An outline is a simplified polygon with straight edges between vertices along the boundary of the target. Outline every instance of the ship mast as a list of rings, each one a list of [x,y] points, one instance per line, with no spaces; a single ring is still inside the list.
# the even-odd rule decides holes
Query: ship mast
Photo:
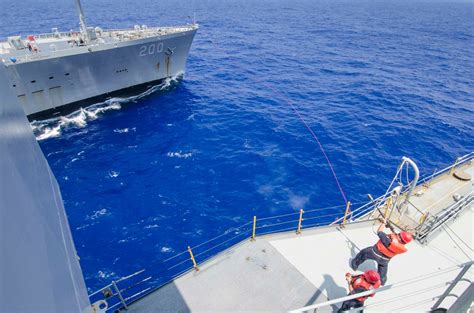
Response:
[[[80,29],[83,36],[87,39],[88,39],[87,27],[85,21],[84,14],[80,0],[76,0],[76,7],[78,11],[79,15],[80,25]]]

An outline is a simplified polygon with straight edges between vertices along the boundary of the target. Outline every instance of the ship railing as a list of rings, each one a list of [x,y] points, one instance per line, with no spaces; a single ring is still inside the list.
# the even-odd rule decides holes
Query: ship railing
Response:
[[[383,293],[389,293],[395,289],[403,287],[407,292],[388,299],[376,302],[376,297],[368,299],[368,304],[358,308],[354,308],[347,312],[360,312],[365,309],[370,309],[390,303],[393,309],[402,310],[413,311],[421,305],[425,303],[436,301],[431,307],[431,310],[438,309],[443,303],[447,297],[454,297],[458,298],[458,295],[452,294],[453,289],[461,282],[466,282],[469,284],[462,290],[466,290],[472,282],[464,277],[471,267],[474,262],[470,261],[462,264],[442,269],[415,277],[406,280],[352,295],[350,295],[324,302],[310,305],[289,311],[289,313],[317,312],[321,308],[332,307],[332,311],[336,311],[335,307],[340,307],[344,301],[352,300],[358,298]],[[433,290],[442,288],[444,286],[448,286],[441,295],[433,297],[432,295],[427,296],[422,294]],[[453,280],[445,281],[440,282],[440,276],[460,270]],[[411,290],[408,286],[422,282],[425,286],[415,291]],[[416,302],[410,303],[409,298],[417,297]],[[400,303],[404,306],[395,308],[393,304]]]
[[[68,38],[72,38],[75,36],[80,35],[80,31],[60,31],[52,33],[43,33],[34,35],[35,39],[47,39]],[[148,32],[156,32],[160,31],[171,32],[171,31],[175,32],[179,32],[183,31],[192,30],[194,26],[192,25],[187,25],[183,26],[178,26],[172,27],[174,26],[158,27],[147,27],[141,31]],[[102,33],[115,32],[126,32],[135,31],[135,28],[126,28],[124,29],[104,29]]]
[[[451,205],[437,214],[429,217],[424,221],[419,230],[416,237],[421,243],[426,244],[431,236],[439,229],[443,227],[450,227],[446,225],[451,221],[455,219],[463,212],[465,208],[469,208],[471,204],[474,200],[474,192],[471,191],[470,193],[464,196],[456,202]]]
[[[127,308],[129,304],[141,298],[191,270],[199,271],[200,265],[224,250],[244,243],[249,240],[256,240],[261,236],[277,233],[292,232],[296,235],[300,234],[305,230],[330,225],[339,220],[344,213],[346,205],[342,205],[306,210],[301,209],[287,214],[258,218],[254,215],[248,222],[237,227],[231,228],[211,239],[188,247],[170,257],[164,259],[153,265],[152,275],[146,275],[144,269],[133,274],[116,280],[104,287],[90,294],[91,304],[104,299],[108,304],[108,311],[112,312],[118,309]],[[352,219],[345,222],[351,223]],[[363,203],[354,203],[358,205]]]
[[[161,287],[192,270],[199,271],[199,266],[226,249],[242,244],[248,240],[255,240],[260,236],[286,232],[294,232],[297,236],[305,230],[339,224],[342,228],[346,224],[356,222],[361,219],[371,218],[369,217],[391,193],[388,192],[369,202],[348,203],[329,207],[310,209],[301,209],[285,214],[274,216],[260,217],[256,215],[248,217],[248,222],[226,230],[218,235],[204,242],[193,244],[169,257],[161,260],[154,265],[149,278],[141,284],[141,290],[133,297],[124,297],[126,303],[118,302],[113,303],[112,308],[122,308]],[[466,157],[460,158],[454,168],[474,158],[474,153],[470,153]],[[441,174],[453,168],[452,165],[436,173]],[[430,175],[429,177],[421,180],[421,182],[428,181],[436,176]],[[351,206],[357,207],[352,210]],[[97,295],[97,292],[91,295]]]
[[[111,283],[92,293],[89,296],[91,303],[97,303],[103,300],[106,300],[108,306],[107,311],[114,311],[121,308],[128,308],[128,304],[139,298],[152,288],[147,284],[151,279],[152,277],[146,275],[146,271],[143,269],[132,274],[112,281]]]
[[[423,184],[429,186],[431,182],[434,178],[438,177],[442,174],[447,173],[448,175],[452,174],[453,171],[460,166],[469,162],[474,158],[474,151],[471,152],[463,156],[459,157],[450,165],[440,170],[435,170],[432,174],[432,175],[425,177],[419,180],[418,184]]]

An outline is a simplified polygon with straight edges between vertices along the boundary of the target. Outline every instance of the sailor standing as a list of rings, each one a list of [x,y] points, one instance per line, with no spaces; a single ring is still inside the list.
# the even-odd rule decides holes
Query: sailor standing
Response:
[[[410,233],[404,231],[397,233],[392,230],[392,233],[387,235],[384,231],[386,222],[385,219],[378,229],[377,233],[379,240],[374,246],[368,247],[360,251],[351,262],[351,268],[355,271],[359,266],[361,264],[368,259],[376,261],[378,265],[378,272],[380,276],[382,285],[384,285],[387,279],[388,264],[391,259],[396,255],[404,253],[408,250],[405,245],[412,241],[413,237]]]

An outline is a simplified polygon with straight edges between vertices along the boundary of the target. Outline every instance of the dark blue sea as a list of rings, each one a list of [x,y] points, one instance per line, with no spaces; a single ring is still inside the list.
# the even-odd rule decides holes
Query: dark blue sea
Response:
[[[290,105],[295,107],[320,141],[332,164],[346,198],[355,203],[366,201],[366,194],[379,195],[386,191],[402,155],[414,158],[425,176],[451,163],[458,157],[474,150],[474,2],[407,1],[229,0],[137,0],[82,0],[88,23],[106,29],[132,27],[136,24],[173,25],[189,23],[194,13],[200,28],[190,53],[184,78],[169,81],[155,88],[153,93],[130,99],[117,99],[54,121],[33,124],[38,140],[58,180],[88,288],[92,291],[118,277],[146,268],[156,285],[174,273],[162,262],[179,252],[252,220],[252,216],[264,217],[340,205],[339,214],[344,211],[344,200],[321,149]],[[32,0],[1,2],[10,9],[0,11],[0,36],[46,32],[55,27],[66,30],[79,28],[73,1]]]

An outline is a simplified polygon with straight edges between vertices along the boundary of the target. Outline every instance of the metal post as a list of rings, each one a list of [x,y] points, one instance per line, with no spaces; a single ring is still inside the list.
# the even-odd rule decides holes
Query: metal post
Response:
[[[253,227],[251,241],[255,241],[256,235],[256,216],[254,216],[253,219]]]
[[[114,286],[114,290],[115,289],[118,296],[125,309],[128,310],[128,307],[118,287],[115,281],[112,281],[112,285]]]
[[[436,303],[432,306],[431,310],[437,309],[444,299],[449,295],[452,290],[470,268],[473,262],[469,262],[471,263],[464,264],[462,269],[461,271],[451,283],[450,285],[445,291],[439,298]]]
[[[199,269],[197,265],[196,261],[190,246],[188,246],[188,251],[190,255],[190,257],[193,263],[193,268],[194,266],[195,271],[199,271]]]
[[[346,222],[347,218],[347,216],[350,210],[351,202],[349,201],[347,201],[346,206],[346,208],[343,220],[341,225],[343,226]]]
[[[459,157],[457,158],[456,159],[449,172],[449,175],[451,175],[458,163],[460,158]]]
[[[299,217],[298,226],[296,234],[300,234],[301,233],[302,221],[303,213],[304,213],[303,209],[300,209],[300,213]]]
[[[386,207],[383,218],[386,220],[387,220],[388,214],[389,211],[392,206],[392,203],[393,199],[391,195],[387,200],[385,204],[386,206]]]
[[[402,157],[402,161],[401,165],[403,165],[403,163],[408,163],[413,168],[414,172],[414,177],[409,190],[406,194],[406,197],[404,202],[400,205],[400,209],[399,210],[401,215],[403,216],[408,205],[409,200],[413,193],[418,183],[419,175],[419,170],[415,162],[411,160],[412,159],[406,157]],[[397,198],[395,202],[396,204],[398,199]]]

